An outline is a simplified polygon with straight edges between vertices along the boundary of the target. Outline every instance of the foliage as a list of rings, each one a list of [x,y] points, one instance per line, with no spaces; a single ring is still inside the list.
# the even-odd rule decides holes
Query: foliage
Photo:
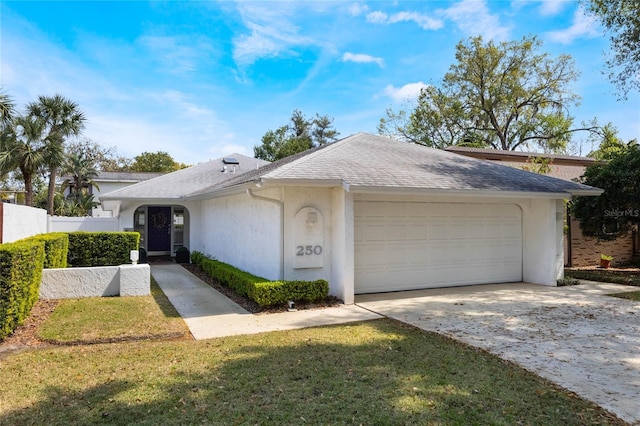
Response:
[[[32,241],[28,242],[18,242],[6,244],[0,244],[0,341],[10,334],[28,317],[32,307],[38,299],[44,259],[44,245],[42,241]]]
[[[21,240],[21,242],[42,242],[44,245],[44,261],[43,266],[45,269],[60,268],[67,268],[67,261],[69,241],[68,233],[62,232],[56,232],[54,233],[40,234]]]
[[[69,247],[67,264],[73,267],[104,266],[114,266],[130,263],[130,250],[138,250],[139,245],[140,234],[136,232],[87,232],[80,231],[69,233]]]
[[[599,141],[599,145],[598,149],[589,153],[588,156],[599,160],[608,161],[616,156],[625,152],[628,146],[617,136],[617,128],[610,123],[608,123],[600,129],[600,131],[596,134]]]
[[[527,164],[521,168],[527,171],[539,174],[547,174],[552,171],[552,167],[553,159],[549,157],[539,156],[533,156],[527,158]]]
[[[0,135],[0,172],[4,174],[19,168],[25,187],[25,204],[33,207],[33,181],[40,168],[45,164],[46,154],[48,147],[45,140],[45,124],[41,119],[31,116],[20,116],[13,119],[10,125],[5,127]]]
[[[268,161],[275,161],[312,148],[330,143],[336,140],[339,134],[336,130],[332,128],[333,119],[317,114],[315,118],[311,119],[306,118],[301,111],[295,109],[288,124],[280,127],[274,131],[269,129],[262,138],[262,144],[254,147],[254,157]]]
[[[11,97],[4,93],[0,93],[0,130],[6,125],[11,122],[15,113],[15,105]]]
[[[282,281],[262,282],[256,283],[252,286],[249,297],[261,306],[272,306],[285,304],[288,301],[298,301],[313,302],[323,300],[328,296],[329,287],[327,280],[318,280],[314,281]]]
[[[167,152],[159,151],[157,152],[144,152],[134,158],[134,162],[131,166],[131,171],[138,172],[155,172],[168,173],[188,167],[185,164],[177,163]]]
[[[66,152],[69,157],[74,155],[81,156],[87,161],[89,166],[96,170],[103,171],[123,171],[130,170],[133,160],[122,156],[118,155],[115,147],[105,147],[87,138],[74,140],[66,144]]]
[[[578,101],[578,96],[569,90],[569,84],[576,79],[578,74],[570,56],[563,54],[554,59],[545,53],[539,53],[542,43],[534,37],[524,37],[521,41],[503,42],[497,44],[492,41],[486,42],[479,36],[458,43],[456,50],[456,61],[445,75],[440,87],[430,85],[422,90],[412,113],[387,111],[387,117],[381,119],[378,129],[379,133],[428,146],[442,148],[452,145],[461,145],[508,150],[540,148],[545,151],[563,151],[572,133],[581,130],[596,130],[592,127],[571,129],[572,118],[565,112]]]
[[[610,70],[609,79],[615,84],[625,97],[630,89],[640,89],[640,80],[638,76],[640,72],[640,31],[640,2],[631,0],[581,0],[587,5],[587,10],[597,17],[608,31],[611,37],[612,51],[606,63]]]
[[[573,214],[580,222],[580,227],[585,235],[598,237],[603,240],[612,240],[638,226],[640,222],[640,146],[635,143],[629,143],[623,148],[621,153],[612,155],[608,162],[599,162],[587,168],[581,180],[582,183],[605,190],[599,197],[578,197],[574,200],[572,208]]]
[[[92,209],[98,205],[94,199],[93,195],[89,193],[89,188],[93,186],[99,189],[99,186],[92,179],[98,176],[98,172],[82,154],[72,154],[68,159],[63,172],[70,176],[62,183],[61,190],[69,189],[69,194],[64,204],[65,215],[74,216],[86,216],[90,215]],[[56,204],[54,200],[54,210],[56,210]]]
[[[65,163],[64,146],[66,139],[71,136],[77,136],[82,132],[86,118],[76,103],[57,94],[51,97],[39,96],[38,101],[27,104],[28,115],[42,120],[45,126],[45,141],[47,148],[44,152],[43,161],[49,172],[49,182],[47,194],[47,213],[53,215],[54,196],[58,171]]]
[[[328,294],[328,284],[325,280],[312,281],[269,281],[264,278],[256,276],[219,261],[210,258],[195,250],[191,255],[191,261],[198,266],[207,274],[215,279],[223,285],[233,289],[236,293],[249,298],[262,306],[272,306],[285,303],[290,300],[297,301],[316,301],[325,299]]]
[[[635,286],[640,286],[640,272],[636,271],[628,271],[616,269],[591,269],[587,270],[579,269],[565,269],[565,277],[593,281],[613,283]]]
[[[3,359],[0,380],[0,417],[6,425],[72,424],[221,425],[519,425],[571,426],[576,425],[625,425],[622,421],[598,407],[516,365],[438,334],[425,332],[388,319],[343,325],[193,341],[143,342],[58,347],[22,352]],[[93,323],[97,332],[108,323],[98,320]],[[120,314],[136,317],[128,309]]]

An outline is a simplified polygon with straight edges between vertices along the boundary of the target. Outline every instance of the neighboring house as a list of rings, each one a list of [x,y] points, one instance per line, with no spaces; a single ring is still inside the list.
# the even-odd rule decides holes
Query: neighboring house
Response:
[[[576,183],[531,173],[446,152],[360,132],[345,139],[256,168],[260,161],[237,155],[235,173],[220,159],[144,182],[101,196],[103,208],[112,210],[120,219],[121,228],[143,230],[148,251],[171,251],[178,238],[191,250],[197,250],[267,279],[327,279],[330,284],[330,292],[348,304],[354,302],[354,294],[477,284],[523,281],[553,286],[563,273],[563,232],[564,200],[576,195],[599,195],[600,190]],[[212,174],[199,173],[198,168],[212,169]]]
[[[104,194],[118,190],[134,184],[158,177],[165,173],[141,172],[112,172],[100,171],[98,176],[92,179],[98,186],[91,185],[88,189],[89,193],[93,195],[95,200],[98,201],[101,194]],[[92,217],[112,217],[112,212],[103,210],[101,206],[92,209]],[[64,195],[66,196],[70,193],[67,188]],[[62,179],[68,179],[68,176],[63,176]]]
[[[624,263],[631,261],[640,249],[637,232],[628,234],[611,241],[600,241],[596,238],[587,237],[582,234],[578,220],[571,220],[570,211],[567,209],[567,222],[571,224],[566,230],[567,236],[565,243],[565,259],[566,265],[575,267],[596,266],[600,264],[600,257],[602,253],[613,256],[616,262]],[[596,162],[594,158],[558,155],[540,153],[520,152],[452,146],[446,150],[462,155],[505,165],[516,168],[534,171],[537,165],[530,161],[534,158],[542,158],[550,160],[549,169],[546,175],[566,180],[574,181],[582,176],[586,168]]]

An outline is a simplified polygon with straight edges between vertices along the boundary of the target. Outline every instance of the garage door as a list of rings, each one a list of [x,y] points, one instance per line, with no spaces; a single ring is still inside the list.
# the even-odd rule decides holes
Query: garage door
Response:
[[[520,207],[510,204],[476,204],[370,201],[357,201],[354,206],[355,268],[355,293],[368,293],[503,282],[518,282],[522,280],[522,220]]]

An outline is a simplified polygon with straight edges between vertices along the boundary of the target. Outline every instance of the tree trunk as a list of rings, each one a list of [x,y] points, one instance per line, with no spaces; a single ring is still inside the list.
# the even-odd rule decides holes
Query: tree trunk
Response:
[[[49,180],[47,198],[47,213],[52,216],[54,213],[54,202],[55,186],[57,173],[57,169],[55,167],[50,169],[50,173]]]
[[[32,180],[32,176],[28,173],[26,174],[22,171],[25,184],[25,205],[28,206],[32,207],[33,205],[33,195]]]

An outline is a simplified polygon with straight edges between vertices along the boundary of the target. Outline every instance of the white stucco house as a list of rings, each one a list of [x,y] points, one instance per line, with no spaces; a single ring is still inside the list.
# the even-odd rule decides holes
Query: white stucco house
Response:
[[[443,151],[396,141],[376,135],[358,133],[334,143],[270,163],[239,155],[212,161],[133,185],[101,196],[103,207],[118,216],[122,228],[140,231],[149,254],[173,253],[181,244],[268,279],[326,279],[330,284],[330,292],[349,304],[354,302],[354,294],[504,282],[527,282],[553,286],[563,273],[563,201],[575,195],[599,195],[600,190],[576,183],[536,174]]]

